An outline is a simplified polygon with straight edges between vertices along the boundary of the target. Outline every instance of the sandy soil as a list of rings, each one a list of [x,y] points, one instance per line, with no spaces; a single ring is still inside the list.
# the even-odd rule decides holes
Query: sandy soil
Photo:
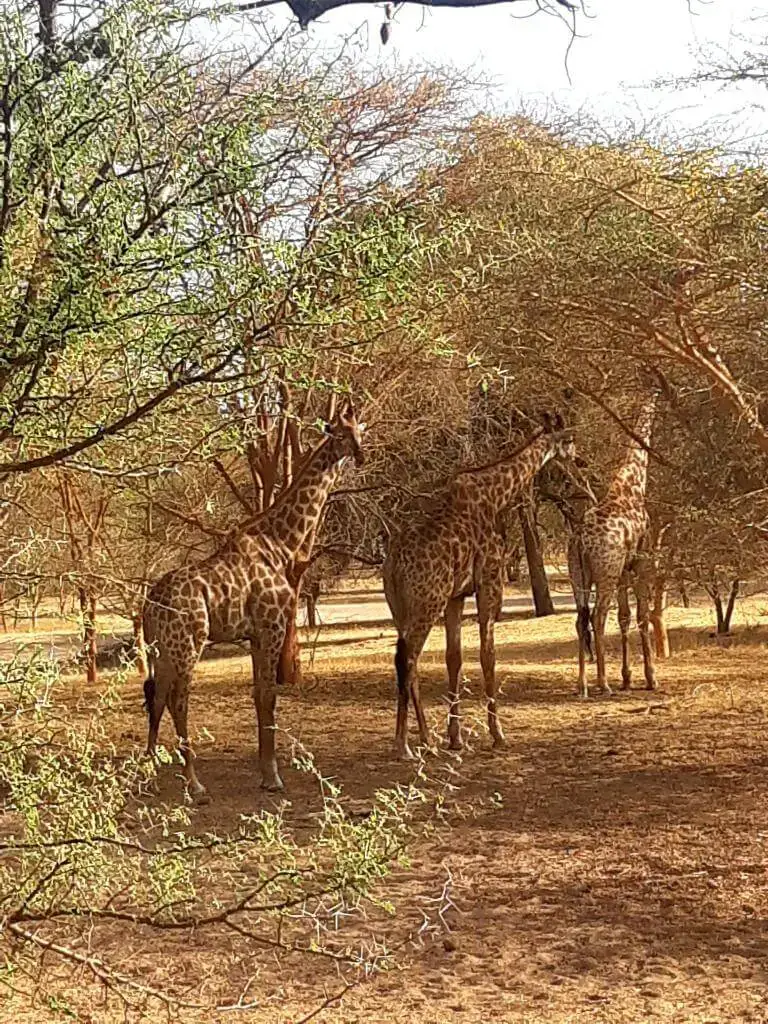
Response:
[[[452,765],[458,787],[447,822],[411,852],[411,865],[393,876],[390,894],[400,913],[394,931],[414,928],[446,884],[454,905],[444,924],[404,951],[402,969],[360,985],[314,1019],[327,1021],[435,1024],[446,1022],[677,1022],[768,1021],[768,888],[768,751],[766,740],[768,597],[757,595],[739,607],[736,636],[724,645],[711,638],[709,609],[671,610],[673,658],[659,665],[661,691],[650,696],[642,690],[585,703],[576,699],[573,615],[569,610],[543,620],[528,619],[522,592],[510,591],[496,639],[508,749],[494,753],[484,731],[475,624],[465,624],[465,670],[472,683],[463,705],[470,743],[460,758],[440,753],[435,772]],[[410,779],[412,767],[392,759],[394,727],[393,634],[382,613],[381,596],[362,589],[327,602],[325,622],[312,651],[305,649],[303,686],[281,695],[279,725],[311,749],[322,772],[335,778],[353,803],[368,804],[377,788]],[[235,827],[239,817],[276,802],[257,788],[254,717],[249,692],[250,659],[240,655],[204,661],[191,705],[191,721],[214,735],[198,739],[199,769],[214,801],[194,811],[196,827],[218,830]],[[260,1008],[220,1019],[295,1024],[339,987],[333,973],[302,962],[289,967],[261,957],[255,987],[264,997]],[[138,954],[149,983],[229,972],[234,985],[247,966],[233,962],[222,939],[185,935]],[[442,734],[445,716],[441,629],[435,629],[422,662],[422,685],[432,724]],[[115,738],[125,749],[144,742],[138,681],[114,719]],[[318,807],[313,780],[285,765],[290,816],[299,821]],[[29,1015],[0,1009],[0,1020],[61,1020],[61,1013],[40,1004]],[[160,797],[178,799],[179,781],[166,768]],[[77,1019],[96,1022],[121,1019],[94,1008]],[[616,635],[612,641],[612,679],[618,676]],[[289,741],[281,736],[283,764]]]

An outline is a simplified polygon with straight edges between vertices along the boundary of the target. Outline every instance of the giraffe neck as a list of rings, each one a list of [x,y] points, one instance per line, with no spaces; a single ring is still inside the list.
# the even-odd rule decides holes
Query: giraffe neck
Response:
[[[457,501],[462,505],[480,504],[496,514],[508,506],[512,500],[527,489],[538,472],[554,454],[554,443],[551,435],[542,433],[508,458],[489,466],[459,474],[455,482],[455,493]]]
[[[284,544],[294,558],[308,558],[317,528],[330,491],[340,471],[342,458],[337,452],[331,442],[327,441],[316,448],[294,482],[281,494],[273,505],[258,519],[258,532],[267,534]]]
[[[608,492],[609,496],[626,495],[629,491],[641,501],[645,498],[649,455],[647,448],[650,444],[656,411],[657,396],[654,392],[642,405],[635,424],[634,433],[641,443],[632,438],[626,447],[625,454],[611,481]]]

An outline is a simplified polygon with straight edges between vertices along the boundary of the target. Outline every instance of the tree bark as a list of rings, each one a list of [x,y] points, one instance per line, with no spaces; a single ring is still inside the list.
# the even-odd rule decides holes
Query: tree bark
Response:
[[[34,584],[32,589],[31,602],[31,627],[33,631],[37,629],[38,614],[40,605],[42,598],[42,592],[41,588],[38,584]]]
[[[732,580],[726,611],[723,620],[724,632],[730,634],[731,622],[736,600],[737,599],[740,583],[738,579]]]
[[[546,575],[541,543],[536,525],[531,502],[525,502],[521,505],[519,513],[523,536],[524,547],[529,569],[529,576],[536,618],[554,614],[555,610]]]
[[[718,636],[729,635],[731,622],[736,600],[738,596],[740,581],[737,579],[732,581],[726,606],[724,609],[722,597],[716,583],[706,588],[713,602],[716,615],[716,631]]]
[[[656,657],[663,660],[669,658],[670,654],[669,635],[666,620],[667,591],[666,580],[663,576],[657,575],[654,580],[653,597],[653,605],[651,611],[651,621],[653,626]]]
[[[300,646],[296,621],[296,613],[298,609],[298,602],[297,600],[289,620],[281,656],[278,674],[278,682],[287,685],[299,685],[302,681]]]
[[[722,601],[720,595],[716,594],[713,598],[713,601],[716,613],[716,631],[718,635],[723,635],[726,631],[724,625],[724,619]]]
[[[317,629],[317,596],[311,589],[305,594],[307,617],[307,626],[312,629]]]
[[[517,545],[509,555],[509,559],[507,565],[507,582],[511,584],[520,583],[521,571],[522,549]]]
[[[293,600],[278,668],[278,683],[290,685],[300,685],[302,681],[301,658],[301,650],[297,626],[297,616],[300,600],[303,575],[309,565],[308,561],[294,567],[294,574],[289,576],[289,581],[294,589]]]
[[[82,585],[78,589],[81,615],[83,623],[83,633],[81,651],[81,659],[85,666],[87,683],[95,684],[97,680],[97,654],[96,631],[96,596]]]

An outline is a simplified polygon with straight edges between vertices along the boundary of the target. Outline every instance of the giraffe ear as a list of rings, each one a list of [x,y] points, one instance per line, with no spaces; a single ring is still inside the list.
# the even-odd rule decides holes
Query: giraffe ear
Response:
[[[323,433],[330,436],[333,432],[333,425],[327,422],[323,422]]]
[[[558,411],[553,418],[553,431],[559,431],[563,430],[565,426],[565,422],[563,417]]]
[[[541,412],[541,418],[545,432],[549,433],[554,430],[554,426],[553,419],[551,415],[548,411]]]

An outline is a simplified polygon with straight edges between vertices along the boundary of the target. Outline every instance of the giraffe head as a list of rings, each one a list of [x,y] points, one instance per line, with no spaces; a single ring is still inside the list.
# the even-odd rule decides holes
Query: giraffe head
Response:
[[[547,413],[543,414],[544,432],[549,438],[551,458],[574,461],[577,456],[572,430],[567,428],[561,414],[557,412],[553,415]]]
[[[337,413],[332,423],[326,425],[325,430],[334,454],[339,460],[349,456],[353,457],[356,465],[361,466],[364,461],[364,454],[362,450],[361,437],[365,424],[358,423],[355,411],[351,403],[348,399]]]

